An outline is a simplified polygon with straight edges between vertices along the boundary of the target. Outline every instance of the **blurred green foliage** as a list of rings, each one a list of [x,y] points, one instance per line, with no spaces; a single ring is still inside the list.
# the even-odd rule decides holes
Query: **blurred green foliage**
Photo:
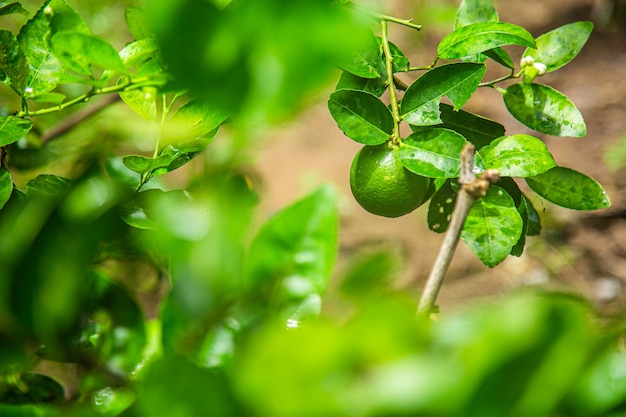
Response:
[[[13,75],[29,80],[32,91],[3,87],[1,92],[14,97],[3,102],[4,121],[0,191],[0,416],[10,416],[345,416],[618,416],[626,411],[626,356],[621,346],[623,320],[599,316],[583,299],[555,294],[523,293],[449,312],[434,321],[415,318],[415,295],[393,288],[403,262],[397,252],[383,248],[346,255],[344,273],[336,273],[339,215],[333,186],[323,185],[264,220],[255,212],[260,198],[257,185],[235,154],[245,150],[238,142],[224,158],[218,142],[227,142],[245,117],[276,119],[291,114],[328,81],[343,53],[359,47],[366,25],[331,1],[213,1],[147,2],[148,13],[130,1],[74,2],[54,1],[0,1],[0,10],[18,13],[1,17],[9,52],[40,60],[20,49],[10,36],[27,24],[27,33],[51,35],[49,23],[69,25],[53,48],[45,38],[35,39],[47,63],[76,42],[124,51],[118,59],[99,60],[80,47],[60,61],[65,71],[77,58],[77,73],[66,71],[43,83],[36,69],[23,67]],[[50,139],[43,134],[75,115],[73,106],[57,112],[70,99],[117,92],[138,116],[117,104]],[[32,15],[40,8],[37,19],[28,23],[19,4]],[[92,64],[112,63],[112,68],[92,72]],[[168,180],[184,167],[190,170],[177,182]],[[125,17],[129,30],[118,24]]]

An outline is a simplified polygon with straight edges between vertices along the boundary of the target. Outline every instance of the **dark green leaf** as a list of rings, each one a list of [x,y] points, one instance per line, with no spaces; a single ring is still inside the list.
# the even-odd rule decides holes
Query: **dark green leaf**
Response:
[[[443,59],[452,59],[465,57],[484,52],[499,47],[507,45],[520,45],[535,48],[535,41],[531,34],[523,28],[509,23],[499,22],[486,22],[472,24],[458,28],[443,38],[438,47],[438,56]]]
[[[17,2],[4,2],[0,2],[0,16],[12,14],[18,14],[27,15],[29,14],[27,10],[25,10],[21,4]]]
[[[32,127],[32,121],[12,116],[0,117],[0,146],[4,146],[16,142],[27,134]]]
[[[454,28],[456,29],[476,23],[491,22],[497,22],[499,19],[498,15],[493,5],[491,0],[463,0],[460,5],[457,11]]]
[[[354,51],[348,60],[342,61],[340,65],[342,69],[362,78],[380,78],[384,72],[384,69],[381,57],[381,48],[377,38],[373,37],[358,50]]]
[[[0,415],[8,417],[61,417],[58,408],[46,405],[34,404],[12,405],[4,404],[0,404]]]
[[[148,38],[152,38],[153,36],[149,29],[148,15],[145,10],[137,7],[131,7],[126,9],[125,14],[125,21],[129,30],[134,37],[137,41]]]
[[[523,55],[532,57],[536,63],[540,63],[546,66],[547,72],[553,71],[569,63],[582,49],[586,43],[593,29],[593,22],[581,21],[562,26],[540,36],[536,40],[536,48],[530,48],[525,51]]]
[[[497,169],[502,177],[530,177],[543,173],[557,165],[545,144],[540,140],[532,136],[521,134],[511,136],[505,136],[495,140],[490,145],[483,147],[480,151],[486,169]]]
[[[10,173],[3,168],[0,168],[0,209],[2,209],[9,199],[12,193],[13,189],[13,184],[12,179]]]
[[[562,167],[556,167],[544,173],[533,177],[526,178],[526,181],[532,190],[547,200],[562,207],[578,210],[594,210],[609,207],[612,203],[600,184],[593,179],[586,175],[571,169]]]
[[[525,202],[527,214],[528,215],[527,222],[528,220],[527,229],[527,236],[536,236],[540,234],[542,226],[541,225],[541,220],[538,213],[534,207],[531,200],[529,198],[522,194],[522,198]]]
[[[387,90],[387,86],[381,78],[361,78],[346,71],[342,71],[340,78],[336,86],[336,90],[358,90],[367,92],[379,97]]]
[[[377,97],[369,93],[363,91],[353,90],[338,90],[331,94],[328,104],[329,109],[332,116],[346,136],[360,143],[371,145],[381,144],[387,141],[393,133],[394,126],[393,117],[387,106]]]
[[[484,52],[485,55],[493,60],[498,63],[512,70],[515,70],[515,65],[507,51],[502,48],[494,48],[496,49],[489,50]]]
[[[44,10],[47,5],[45,4],[37,12],[21,29],[17,37],[20,46],[27,58],[29,66],[29,75],[25,90],[25,98],[31,98],[36,97],[49,92],[55,88],[57,83],[56,79],[56,75],[62,71],[62,66],[58,59],[51,53],[46,38],[49,28],[48,20],[45,15]]]
[[[420,175],[433,178],[455,178],[459,176],[461,162],[460,159],[461,152],[467,141],[459,134],[451,130],[439,128],[427,129],[414,133],[405,139],[399,149],[399,157],[403,165],[409,170]]]
[[[511,252],[512,256],[521,256],[526,242],[526,236],[534,236],[539,234],[541,229],[540,219],[530,200],[524,195],[515,181],[509,177],[504,177],[498,182],[498,186],[504,189],[513,199],[520,215],[523,221],[523,231],[517,243],[513,248]]]
[[[452,186],[451,180],[447,180],[437,191],[431,199],[427,216],[429,229],[437,233],[443,233],[447,230],[455,205],[457,195]]]
[[[317,297],[325,290],[336,255],[337,243],[338,212],[336,205],[336,192],[329,186],[323,186],[299,201],[284,209],[269,220],[261,229],[251,243],[245,266],[245,280],[248,290],[254,294],[255,303],[265,304],[271,300],[275,307],[283,311],[288,310],[313,296]]]
[[[486,71],[485,65],[476,63],[453,63],[437,67],[427,72],[410,85],[402,99],[401,108],[401,115],[407,123],[414,125],[433,125],[441,122],[439,108],[439,102],[442,96],[447,96],[453,104],[456,111],[465,104],[476,90]]]
[[[29,74],[29,65],[26,57],[20,48],[16,37],[9,30],[0,29],[0,81],[12,87],[16,93],[23,97],[25,94],[25,89]]]
[[[388,42],[391,54],[393,66],[393,72],[401,72],[406,71],[409,67],[409,61],[400,48],[392,42]],[[379,47],[379,51],[382,51],[382,38],[376,37]]]
[[[52,51],[55,55],[66,67],[83,75],[92,76],[92,65],[105,69],[125,73],[126,69],[116,50],[106,41],[97,37],[79,32],[69,31],[56,32],[51,38],[50,41]]]
[[[577,108],[566,96],[550,87],[538,84],[514,84],[506,89],[503,95],[505,104],[509,112],[518,120],[530,128],[543,133],[556,136],[582,137],[586,135],[586,127],[583,117]]]
[[[36,195],[39,196],[58,196],[66,191],[72,182],[68,179],[54,175],[48,174],[41,174],[29,181],[24,190],[27,195],[31,197]]]
[[[503,261],[509,254],[518,241],[523,231],[523,221],[517,209],[513,198],[504,190],[497,186],[491,186],[487,194],[475,202],[466,220],[461,236],[464,241],[486,266],[492,267]]]

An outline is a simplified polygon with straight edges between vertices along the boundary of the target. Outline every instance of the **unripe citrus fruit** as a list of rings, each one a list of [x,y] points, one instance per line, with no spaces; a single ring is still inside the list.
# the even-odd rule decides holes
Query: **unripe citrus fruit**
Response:
[[[421,205],[431,197],[434,191],[433,181],[429,178],[418,175],[406,169],[400,161],[397,148],[393,148],[386,144],[371,146],[364,146],[356,155],[351,166],[350,177],[350,184],[353,195],[359,204],[366,210],[374,214],[387,217],[398,217],[409,213]]]

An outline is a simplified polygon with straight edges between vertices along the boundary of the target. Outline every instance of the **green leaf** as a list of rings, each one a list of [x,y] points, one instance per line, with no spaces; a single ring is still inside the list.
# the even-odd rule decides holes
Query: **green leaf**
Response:
[[[340,78],[336,86],[335,90],[358,90],[367,92],[379,97],[387,90],[387,86],[381,78],[361,78],[346,71],[342,71]]]
[[[215,134],[215,130],[227,120],[230,114],[218,106],[213,106],[198,99],[193,99],[178,109],[166,127],[167,130],[176,129],[189,131],[184,135],[179,136],[185,139],[180,142],[189,142],[185,145],[181,145],[186,151],[197,150],[201,150],[205,147],[193,147],[192,142],[199,137],[213,137]]]
[[[504,190],[497,186],[491,186],[486,195],[475,202],[466,220],[461,236],[464,241],[485,265],[492,267],[503,261],[509,254],[518,241],[523,230],[523,221],[517,209],[513,198]]]
[[[543,173],[557,165],[548,149],[542,141],[535,137],[523,134],[517,134],[512,136],[505,136],[495,140],[490,145],[483,147],[480,151],[486,169],[495,169],[499,171],[501,176],[508,177],[530,177]]]
[[[465,104],[476,90],[486,71],[486,65],[477,63],[453,63],[437,67],[427,72],[410,85],[402,99],[401,108],[401,115],[407,123],[414,125],[433,125],[441,122],[439,108],[439,102],[442,96],[447,96],[453,104],[456,111]]]
[[[346,136],[360,143],[371,145],[381,144],[387,141],[393,133],[394,126],[393,117],[387,106],[377,97],[369,93],[363,91],[353,90],[338,90],[331,94],[328,104],[329,109],[332,116]]]
[[[438,56],[443,59],[451,59],[460,58],[484,52],[499,47],[507,45],[519,45],[534,48],[535,44],[534,39],[530,33],[522,27],[508,23],[500,22],[484,22],[472,24],[458,28],[444,37],[438,46]]]
[[[123,101],[135,112],[144,119],[154,121],[157,117],[157,112],[156,99],[155,95],[151,92],[140,89],[133,89],[135,90],[121,91],[119,94]],[[127,77],[120,77],[119,84],[127,81]]]
[[[91,34],[90,29],[80,15],[64,0],[49,0],[42,6],[41,10],[44,12],[49,23],[50,30],[52,35],[58,32],[65,31],[69,31],[78,32],[89,35]]]
[[[148,16],[145,10],[137,7],[131,7],[126,9],[125,14],[125,21],[128,28],[131,33],[137,41],[148,38],[154,37],[149,29],[149,25]]]
[[[37,12],[21,29],[17,37],[20,47],[26,56],[29,66],[29,74],[25,89],[25,98],[33,98],[48,93],[56,87],[57,83],[56,75],[62,71],[62,66],[60,62],[51,52],[48,44],[46,40],[49,27],[48,19],[45,15],[44,10],[47,5],[45,4]]]
[[[437,233],[443,233],[447,230],[455,205],[457,194],[455,190],[453,189],[451,180],[447,180],[436,192],[431,199],[427,217],[428,225],[431,230]]]
[[[515,65],[507,51],[502,48],[496,48],[491,50],[485,51],[484,54],[485,55],[493,60],[498,63],[512,70],[515,70]]]
[[[32,127],[32,121],[12,116],[4,116],[0,118],[0,146],[5,146],[17,141],[26,135]]]
[[[381,57],[381,49],[379,41],[375,36],[370,39],[360,48],[353,53],[348,60],[344,60],[339,64],[342,69],[362,78],[381,78],[384,71],[383,63]]]
[[[582,137],[586,135],[586,126],[583,117],[577,108],[566,96],[550,87],[538,84],[514,84],[506,89],[503,94],[504,101],[508,110],[514,117],[525,125],[536,131],[556,136]]]
[[[526,181],[530,188],[542,197],[553,203],[566,208],[577,210],[595,210],[609,207],[612,203],[600,184],[593,179],[586,175],[571,169],[563,167],[556,167],[544,173],[533,177],[526,178]]]
[[[476,23],[491,22],[498,22],[499,18],[491,0],[463,0],[460,5],[457,11],[454,28],[456,29]]]
[[[12,179],[10,173],[3,168],[0,168],[0,209],[2,209],[9,199],[13,191],[13,184]]]
[[[536,63],[545,64],[547,72],[554,71],[570,62],[573,58],[577,56],[588,40],[593,29],[593,23],[585,21],[578,22],[567,24],[542,35],[536,39],[536,48],[532,48],[526,49],[523,55],[533,57]]]
[[[2,1],[0,4],[0,16],[3,16],[13,14],[18,14],[27,15],[29,14],[27,10],[25,10],[21,4],[17,2],[8,2]]]
[[[392,42],[388,42],[391,54],[393,67],[393,72],[401,72],[406,71],[409,67],[409,61],[400,48]],[[376,37],[379,47],[379,51],[382,51],[382,38]],[[383,58],[381,55],[381,59]]]
[[[86,76],[92,76],[91,66],[94,65],[107,70],[112,70],[123,73],[127,72],[123,63],[116,50],[106,40],[79,32],[67,31],[56,32],[52,37],[50,41],[52,51],[61,62],[70,69]]]
[[[399,157],[403,165],[409,170],[420,175],[433,178],[455,178],[459,176],[460,168],[460,156],[463,148],[467,142],[463,136],[451,130],[439,128],[427,129],[414,133],[405,139],[399,149]]]
[[[154,39],[147,38],[128,43],[118,54],[127,68],[131,68],[134,67],[137,71],[142,67],[145,62],[151,59],[155,59],[158,50],[158,46]]]
[[[48,174],[41,174],[27,182],[24,192],[30,197],[37,195],[38,196],[57,196],[65,192],[70,186],[71,182],[70,180],[59,176]]]
[[[541,219],[537,211],[533,205],[531,200],[522,193],[522,198],[525,202],[527,215],[527,236],[538,236],[542,230]]]
[[[28,60],[20,48],[16,37],[9,30],[0,29],[0,81],[12,87],[16,93],[23,97],[25,93],[25,89],[28,78],[29,72]]]
[[[275,308],[282,310],[298,305],[312,295],[318,295],[325,290],[336,255],[337,243],[338,213],[336,203],[336,192],[329,186],[323,186],[312,193],[276,214],[262,227],[251,243],[245,266],[245,277],[246,287],[254,295],[255,303],[264,304],[271,300]]]
[[[498,183],[498,186],[504,189],[513,199],[520,215],[523,221],[523,231],[517,243],[512,249],[511,254],[514,256],[521,256],[524,248],[527,236],[531,236],[538,235],[541,229],[541,224],[540,219],[530,200],[524,195],[515,181],[509,177],[502,177]]]

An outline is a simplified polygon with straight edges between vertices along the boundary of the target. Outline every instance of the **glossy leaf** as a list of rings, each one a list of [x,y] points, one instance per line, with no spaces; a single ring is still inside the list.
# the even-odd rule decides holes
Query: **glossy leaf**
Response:
[[[152,92],[144,91],[140,89],[133,89],[135,90],[121,91],[119,94],[123,101],[135,112],[144,119],[154,121],[157,117],[156,97]],[[125,82],[125,77],[121,77],[119,82]]]
[[[517,209],[513,198],[504,190],[497,186],[491,186],[486,195],[475,202],[466,220],[461,236],[464,241],[485,265],[492,267],[503,261],[509,254],[518,241],[523,231],[523,221]]]
[[[458,8],[455,21],[455,29],[477,23],[490,22],[497,22],[499,19],[498,15],[493,5],[492,0],[463,0]]]
[[[511,136],[505,136],[495,140],[489,145],[482,148],[480,151],[486,169],[495,169],[499,171],[501,176],[508,177],[530,177],[543,173],[557,165],[545,144],[540,140],[532,136],[521,134]]]
[[[50,40],[51,48],[56,57],[68,68],[83,75],[92,76],[92,65],[107,69],[125,73],[126,69],[116,50],[106,41],[97,37],[78,32],[70,31],[61,31],[54,34]]]
[[[70,180],[59,176],[48,174],[40,174],[28,182],[24,190],[26,194],[30,197],[37,195],[38,196],[51,196],[53,197],[58,196],[65,192],[69,187],[71,183]]]
[[[13,189],[13,184],[12,179],[10,173],[3,168],[0,168],[0,209],[2,209],[9,199],[12,193]]]
[[[27,10],[23,8],[23,6],[19,2],[3,1],[0,4],[0,16],[3,16],[13,14],[18,14],[27,15],[29,14]]]
[[[0,29],[0,81],[12,87],[17,94],[24,96],[29,73],[28,61],[24,53],[20,48],[16,37],[9,31],[4,29]]]
[[[340,78],[336,86],[336,90],[355,90],[364,91],[379,97],[387,90],[387,86],[381,78],[361,78],[346,71],[342,71]]]
[[[281,311],[300,304],[312,295],[318,295],[325,290],[336,255],[337,241],[338,213],[336,203],[336,192],[329,186],[323,186],[275,215],[262,227],[251,243],[245,266],[245,281],[247,289],[254,294],[255,300],[251,305],[270,302]]]
[[[21,29],[17,37],[18,41],[28,60],[29,68],[29,74],[25,89],[25,97],[30,98],[37,97],[42,95],[48,93],[56,87],[57,81],[57,74],[62,72],[62,66],[60,62],[51,52],[48,44],[46,40],[46,36],[49,30],[49,24],[44,12],[46,4],[36,12],[36,13]]]
[[[338,90],[331,94],[328,104],[329,109],[332,116],[346,136],[360,143],[371,145],[381,144],[388,140],[392,134],[394,126],[393,117],[389,109],[378,97],[366,92],[354,90]]]
[[[459,176],[460,168],[460,156],[463,148],[467,142],[461,135],[451,130],[439,128],[433,128],[414,133],[405,139],[399,149],[399,157],[403,165],[409,170],[420,175],[433,178],[455,178]]]
[[[515,65],[510,56],[506,50],[502,48],[495,48],[484,52],[484,56],[485,55],[493,60],[498,63],[512,70],[515,70]]]
[[[586,175],[571,169],[563,167],[556,167],[540,175],[533,177],[526,178],[526,181],[530,188],[542,197],[553,203],[566,208],[577,210],[595,210],[609,207],[612,203],[600,184],[593,179]]]
[[[453,213],[457,197],[457,193],[452,186],[451,180],[447,180],[437,191],[433,196],[430,202],[427,218],[429,229],[437,233],[444,233],[447,229]]]
[[[499,47],[507,45],[519,45],[534,48],[535,44],[534,39],[530,33],[522,27],[508,23],[500,22],[482,22],[460,27],[444,37],[438,46],[438,56],[443,59],[451,59],[460,58],[484,52]]]
[[[92,34],[91,33],[90,29],[80,15],[64,0],[47,0],[40,10],[45,11],[46,18],[49,20],[49,26],[52,35],[58,32],[65,31],[70,31],[82,33],[88,35]]]
[[[384,72],[384,68],[381,57],[381,51],[380,44],[377,38],[372,37],[371,39],[360,48],[352,53],[349,59],[342,61],[340,65],[342,69],[362,78],[380,78]]]
[[[0,146],[5,146],[15,142],[25,136],[29,132],[32,127],[32,121],[12,116],[5,116],[0,118]]]
[[[476,90],[486,71],[485,65],[476,63],[453,63],[437,67],[427,72],[410,85],[402,99],[401,108],[401,115],[407,123],[414,125],[433,125],[441,122],[439,107],[439,102],[442,96],[447,96],[453,104],[456,111],[465,104]]]
[[[135,68],[135,70],[139,70],[145,62],[156,57],[158,47],[154,39],[146,38],[129,43],[118,53],[122,61],[127,68]]]
[[[154,37],[149,29],[149,19],[147,14],[145,10],[137,7],[128,7],[125,12],[125,21],[128,28],[131,33],[137,41],[148,38]]]
[[[199,138],[211,138],[215,136],[216,130],[221,125],[226,122],[230,114],[222,108],[206,103],[199,99],[194,99],[179,108],[170,120],[164,127],[164,141],[173,144],[178,148],[184,148],[186,152],[202,150],[206,147],[205,141],[199,140]]]
[[[532,48],[526,49],[523,55],[533,57],[536,63],[540,63],[546,66],[546,71],[550,72],[558,69],[570,62],[582,49],[588,40],[593,28],[593,23],[585,21],[578,22],[567,24],[542,35],[536,39],[536,48]]]
[[[563,94],[548,86],[537,84],[514,84],[506,89],[503,95],[505,104],[508,110],[514,117],[525,125],[536,131],[556,136],[582,137],[586,135],[586,125],[581,114],[574,104]]]

